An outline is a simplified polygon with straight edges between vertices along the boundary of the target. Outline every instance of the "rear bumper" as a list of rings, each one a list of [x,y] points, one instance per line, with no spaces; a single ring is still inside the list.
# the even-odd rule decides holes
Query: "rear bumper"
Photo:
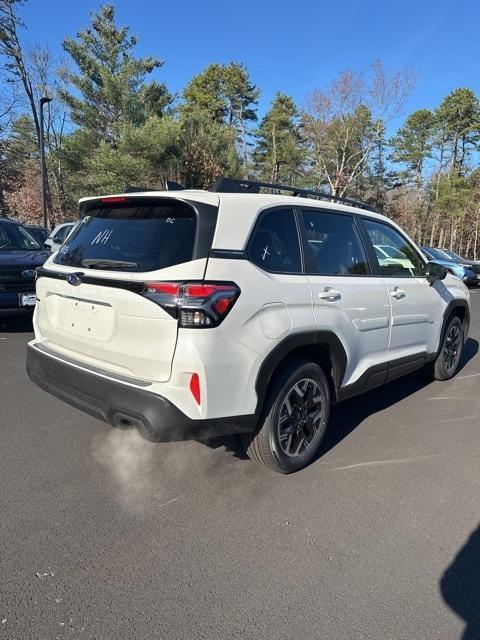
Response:
[[[223,436],[254,431],[257,418],[253,415],[247,415],[222,418],[193,420],[187,416],[171,402],[161,396],[140,388],[111,379],[77,367],[42,352],[28,344],[26,366],[28,375],[33,382],[42,389],[90,415],[118,427],[136,427],[147,438],[156,441],[173,441]]]

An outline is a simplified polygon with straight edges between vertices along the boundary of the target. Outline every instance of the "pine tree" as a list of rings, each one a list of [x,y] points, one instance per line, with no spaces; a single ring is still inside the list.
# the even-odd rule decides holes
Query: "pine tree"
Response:
[[[165,87],[155,82],[146,85],[145,78],[157,68],[162,66],[163,62],[155,57],[135,58],[132,53],[137,43],[137,37],[130,35],[128,26],[118,27],[115,22],[115,14],[113,5],[103,5],[98,12],[93,14],[91,26],[78,34],[77,38],[66,38],[63,43],[64,49],[72,58],[79,72],[66,70],[65,79],[73,85],[75,92],[65,92],[63,98],[70,108],[72,121],[83,129],[94,134],[98,140],[114,145],[118,134],[118,125],[127,123],[138,125],[144,122],[149,112],[157,110],[156,116],[171,99]]]
[[[403,173],[408,182],[413,182],[418,189],[422,188],[423,184],[423,176],[425,164],[432,154],[433,139],[435,124],[435,118],[433,113],[425,108],[414,112],[407,118],[404,125],[398,130],[397,134],[390,142],[392,149],[391,159],[396,162],[406,165],[406,169]]]
[[[247,69],[241,64],[233,62],[227,65],[212,64],[191,80],[185,89],[183,95],[184,101],[181,107],[181,111],[185,120],[200,118],[204,121],[209,120],[214,123],[227,126],[235,131],[235,136],[240,148],[244,166],[246,166],[248,155],[250,125],[257,120],[256,109],[259,91],[251,81]]]
[[[302,175],[306,157],[306,151],[302,143],[299,128],[297,109],[291,97],[279,92],[273,101],[270,109],[263,119],[256,133],[256,145],[253,155],[255,169],[261,179],[275,182],[283,181],[293,183]]]
[[[450,150],[450,166],[452,173],[463,174],[472,151],[480,149],[480,101],[472,90],[467,88],[460,88],[451,92],[442,102],[435,113],[438,127],[442,129],[447,144]]]
[[[14,172],[21,173],[28,162],[33,160],[38,161],[38,146],[35,127],[31,118],[24,114],[15,119],[12,123],[9,134],[6,140],[5,158]]]

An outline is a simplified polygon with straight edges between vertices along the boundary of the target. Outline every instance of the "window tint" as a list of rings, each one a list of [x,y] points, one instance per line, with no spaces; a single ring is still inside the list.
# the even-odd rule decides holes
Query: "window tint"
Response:
[[[71,229],[71,226],[67,226],[62,228],[55,234],[53,238],[54,242],[58,243],[62,243]]]
[[[466,259],[461,257],[460,255],[450,250],[444,249],[444,248],[440,250],[455,261],[465,261]]]
[[[48,230],[46,228],[34,227],[27,227],[27,229],[29,233],[38,243],[43,244],[47,238],[48,238],[49,234]]]
[[[423,253],[427,258],[429,260],[435,259],[433,254],[429,248],[421,247]]]
[[[393,228],[385,224],[366,219],[363,219],[364,226],[374,246],[380,274],[393,277],[401,277],[424,276],[426,269],[425,263],[421,259],[419,254],[402,235]]]
[[[267,271],[283,273],[301,273],[302,270],[298,234],[293,212],[292,210],[275,210],[264,214],[254,232],[249,249],[249,258],[256,264]]]
[[[93,203],[80,224],[76,228],[59,251],[54,261],[59,264],[77,267],[141,272],[164,268],[192,260],[196,228],[196,214],[191,207],[175,200],[147,199],[133,198],[122,204]]]
[[[326,275],[361,275],[369,272],[367,259],[357,232],[353,218],[347,215],[342,215],[319,211],[304,210],[302,213],[310,255],[308,257],[308,272]]]
[[[0,223],[0,251],[29,250],[39,250],[41,247],[25,229],[19,225],[8,223]]]
[[[443,250],[441,250],[433,248],[428,248],[425,252],[429,257],[430,258],[434,260],[450,260],[449,256],[445,254]]]

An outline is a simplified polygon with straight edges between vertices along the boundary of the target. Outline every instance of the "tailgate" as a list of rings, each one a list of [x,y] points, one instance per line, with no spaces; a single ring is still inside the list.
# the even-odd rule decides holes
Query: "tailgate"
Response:
[[[41,276],[37,281],[37,292],[36,327],[40,338],[61,354],[68,355],[86,363],[110,371],[152,381],[165,381],[169,379],[177,336],[177,321],[156,304],[136,293],[116,286],[108,286],[107,278],[104,285],[84,283],[74,287],[65,280]]]
[[[177,319],[145,295],[145,282],[203,280],[206,261],[216,218],[216,207],[209,207],[207,214],[196,205],[172,197],[133,195],[96,198],[81,205],[83,217],[57,253],[40,272],[37,282],[37,304],[35,326],[37,338],[59,353],[98,368],[143,380],[164,381],[169,380],[177,339]],[[203,217],[209,220],[207,237]]]

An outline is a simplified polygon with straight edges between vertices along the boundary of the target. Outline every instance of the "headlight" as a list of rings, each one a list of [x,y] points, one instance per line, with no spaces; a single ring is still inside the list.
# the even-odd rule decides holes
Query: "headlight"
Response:
[[[459,263],[459,266],[466,269],[471,269],[471,265],[467,264]]]

